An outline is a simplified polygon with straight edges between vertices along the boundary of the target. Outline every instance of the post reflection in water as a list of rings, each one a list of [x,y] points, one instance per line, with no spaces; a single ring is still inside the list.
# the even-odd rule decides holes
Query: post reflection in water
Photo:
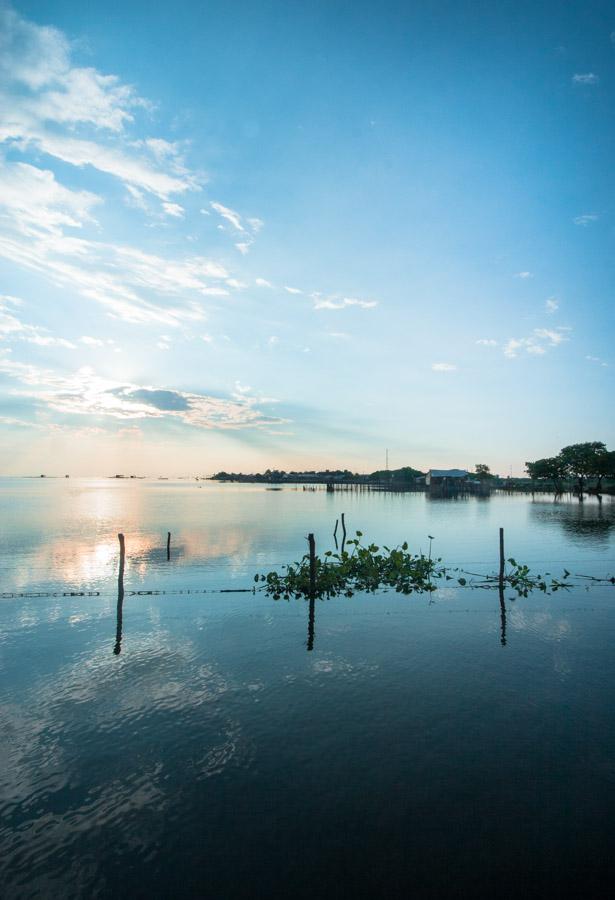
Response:
[[[503,587],[500,587],[499,590],[500,611],[501,627],[500,625],[501,633],[500,642],[502,646],[506,646],[506,623],[507,625],[506,616],[506,608],[505,604],[504,591]]]
[[[118,595],[116,621],[116,635],[115,644],[113,650],[114,655],[119,655],[121,652],[121,646],[123,622],[123,609],[124,591],[123,586],[118,586]]]
[[[118,593],[116,623],[116,639],[113,651],[114,655],[119,655],[121,651],[123,616],[124,586],[125,548],[125,542],[124,535],[120,533],[118,537],[120,548],[120,552],[118,578]]]
[[[313,650],[314,645],[315,623],[315,601],[313,597],[309,601],[308,631],[307,648],[308,652]]]

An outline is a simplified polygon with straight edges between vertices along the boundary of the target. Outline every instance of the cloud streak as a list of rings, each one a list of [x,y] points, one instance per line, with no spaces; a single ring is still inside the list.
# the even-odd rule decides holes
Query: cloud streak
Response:
[[[569,340],[569,328],[560,327],[556,329],[536,328],[528,337],[518,338],[510,338],[503,347],[503,354],[510,359],[517,358],[521,352],[536,356],[545,355],[549,349],[556,347]]]
[[[33,149],[77,168],[90,167],[118,179],[128,187],[145,191],[166,202],[172,195],[199,189],[199,179],[185,167],[178,145],[159,139],[129,140],[125,129],[134,123],[136,111],[148,110],[152,106],[137,94],[133,87],[122,83],[117,76],[73,65],[69,41],[58,29],[39,26],[24,19],[7,7],[0,9],[1,56],[0,121],[0,142],[22,151]]]
[[[71,416],[91,416],[99,419],[132,420],[152,419],[178,421],[192,427],[210,429],[258,429],[287,423],[288,420],[267,415],[258,407],[268,401],[251,396],[247,393],[229,398],[213,397],[205,394],[120,382],[99,376],[91,367],[82,367],[72,374],[66,375],[0,356],[0,371],[22,386],[13,393],[32,400],[44,409]]]

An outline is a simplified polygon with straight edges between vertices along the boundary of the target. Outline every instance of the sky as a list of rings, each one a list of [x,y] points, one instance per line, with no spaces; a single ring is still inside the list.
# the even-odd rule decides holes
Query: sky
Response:
[[[388,448],[390,467],[469,467],[486,462],[495,473],[521,475],[525,461],[554,454],[565,444],[596,439],[615,446],[612,406],[615,368],[614,240],[615,236],[615,8],[611,2],[303,2],[78,2],[0,4],[0,474],[169,475],[284,469],[348,468],[360,472],[383,468]]]

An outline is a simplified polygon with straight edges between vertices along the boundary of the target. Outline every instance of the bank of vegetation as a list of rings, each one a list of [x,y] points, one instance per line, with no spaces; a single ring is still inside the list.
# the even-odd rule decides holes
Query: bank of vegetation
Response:
[[[556,456],[526,462],[526,469],[534,488],[552,491],[558,495],[568,491],[576,493],[581,500],[585,492],[600,495],[604,493],[615,493],[615,451],[609,450],[603,442],[596,441],[569,445],[561,449]]]

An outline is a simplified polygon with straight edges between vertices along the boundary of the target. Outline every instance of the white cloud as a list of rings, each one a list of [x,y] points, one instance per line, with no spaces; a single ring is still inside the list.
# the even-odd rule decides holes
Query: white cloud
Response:
[[[8,164],[0,157],[0,210],[4,209],[13,225],[23,234],[31,235],[37,232],[61,234],[64,227],[81,228],[86,223],[93,221],[92,209],[102,201],[98,196],[87,191],[74,191],[60,185],[51,171],[20,162]]]
[[[273,286],[270,282],[263,278],[256,278],[254,283],[258,286],[271,288]]]
[[[242,396],[227,399],[155,386],[114,381],[97,375],[91,367],[85,366],[71,374],[67,375],[0,357],[0,371],[22,385],[15,393],[33,400],[44,408],[64,415],[89,416],[121,420],[162,419],[178,420],[187,425],[202,428],[258,428],[285,424],[287,420],[267,415],[258,409],[258,405],[273,401]]]
[[[431,367],[433,371],[440,372],[452,372],[457,370],[457,366],[453,364],[445,362],[436,362],[438,363],[433,363]]]
[[[534,329],[534,336],[539,339],[548,341],[552,346],[556,346],[570,339],[566,333],[571,329],[565,328],[560,328],[556,330],[542,328]]]
[[[491,346],[494,347],[498,345],[498,341],[497,341],[493,339],[478,339],[476,342],[477,345],[487,346]]]
[[[96,347],[100,347],[104,346],[104,342],[102,340],[89,336],[85,335],[80,337],[80,342],[87,346]]]
[[[75,66],[71,59],[71,48],[65,36],[57,29],[39,26],[25,20],[12,10],[3,7],[0,15],[0,143],[10,143],[13,149],[24,151],[31,148],[77,167],[91,166],[132,186],[167,200],[171,194],[197,189],[199,180],[184,167],[178,145],[157,138],[131,142],[126,136],[126,127],[133,123],[135,111],[151,106],[129,85],[122,84],[117,76],[102,74],[95,69]]]
[[[284,290],[291,294],[296,295],[302,294],[304,292],[303,291],[297,288],[289,286],[284,286]]]
[[[588,85],[594,85],[598,83],[600,79],[595,73],[591,72],[587,73],[577,73],[572,76],[572,81],[577,84]]]
[[[609,367],[609,364],[600,358],[595,356],[588,355],[584,358],[589,361],[598,365],[602,367]]]
[[[559,309],[559,301],[555,298],[548,298],[545,302],[547,312],[551,314],[555,312]]]
[[[43,347],[51,347],[55,346],[67,349],[76,349],[76,345],[67,339],[50,334],[47,329],[22,322],[15,313],[17,308],[21,306],[23,302],[18,298],[3,294],[0,298],[0,341],[12,341],[16,340]]]
[[[516,358],[522,350],[531,355],[544,355],[548,349],[558,346],[570,339],[568,333],[571,329],[563,326],[555,329],[536,328],[528,337],[520,338],[512,338],[507,341],[503,349],[504,355],[510,358]]]
[[[242,224],[241,217],[237,212],[217,202],[211,201],[210,204],[213,209],[223,218],[227,221],[238,231],[243,233],[245,230]]]
[[[166,214],[173,217],[180,218],[184,218],[184,208],[180,205],[176,203],[168,202],[163,202],[162,206]]]
[[[47,275],[54,283],[68,286],[85,297],[103,305],[111,315],[133,322],[171,324],[204,318],[204,311],[198,299],[226,294],[228,289],[224,282],[231,277],[227,269],[214,261],[198,256],[169,259],[128,246],[106,243],[68,233],[67,229],[82,231],[93,222],[92,211],[100,199],[87,191],[73,191],[60,185],[52,172],[25,163],[4,163],[0,162],[0,255],[14,263]]]
[[[523,271],[516,273],[515,277],[525,280],[530,279],[534,277],[533,273],[529,271]]]
[[[574,224],[580,226],[585,227],[593,222],[597,221],[599,217],[597,214],[584,214],[578,216],[573,219]]]
[[[319,295],[312,295],[314,302],[314,309],[320,309],[337,310],[352,307],[357,307],[365,309],[375,308],[379,301],[371,300],[366,301],[353,298],[342,298],[340,299],[333,297],[321,299]]]
[[[216,201],[211,201],[210,204],[213,209],[240,235],[242,239],[234,244],[242,255],[246,255],[254,242],[256,234],[262,229],[264,223],[261,219],[254,217],[249,217],[244,220],[240,214],[234,210]],[[222,230],[228,230],[223,226],[217,226]]]

